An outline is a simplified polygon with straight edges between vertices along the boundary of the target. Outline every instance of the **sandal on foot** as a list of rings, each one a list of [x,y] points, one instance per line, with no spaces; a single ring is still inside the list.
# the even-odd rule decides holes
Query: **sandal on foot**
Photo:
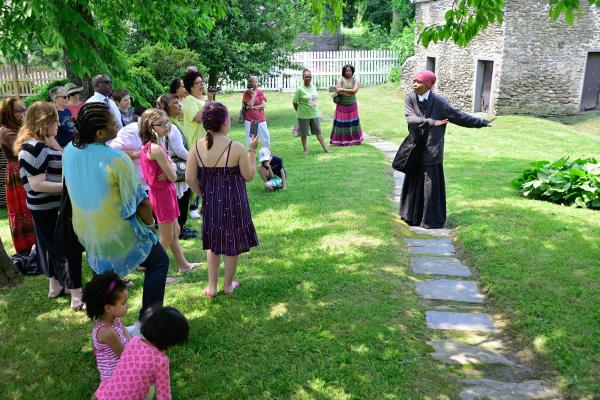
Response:
[[[179,270],[179,274],[184,275],[200,267],[200,264],[198,263],[192,263],[189,268],[188,268],[184,270]]]
[[[216,292],[215,294],[211,294],[209,291],[208,287],[206,287],[203,292],[204,296],[210,299],[214,298],[216,296]]]
[[[178,283],[178,279],[170,277],[167,277],[165,283],[165,285],[170,284],[174,284]]]
[[[231,290],[228,292],[222,291],[225,293],[223,294],[229,295],[233,293],[240,285],[239,281],[233,280],[231,284]]]

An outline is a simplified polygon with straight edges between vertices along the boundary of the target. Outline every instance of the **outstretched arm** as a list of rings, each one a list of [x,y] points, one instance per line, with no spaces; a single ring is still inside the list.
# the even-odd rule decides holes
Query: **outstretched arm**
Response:
[[[474,117],[467,113],[447,103],[446,106],[445,115],[447,116],[447,120],[452,123],[460,126],[472,128],[479,128],[484,127],[489,125],[487,120]]]

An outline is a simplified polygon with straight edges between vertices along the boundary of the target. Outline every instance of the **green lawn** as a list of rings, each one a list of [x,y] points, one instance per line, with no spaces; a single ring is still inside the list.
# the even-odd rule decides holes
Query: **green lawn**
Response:
[[[174,399],[435,399],[456,398],[457,392],[444,368],[429,358],[423,307],[406,272],[407,257],[402,248],[401,237],[408,231],[399,225],[390,198],[393,180],[381,154],[370,146],[337,149],[331,154],[323,154],[314,138],[309,139],[310,154],[303,157],[299,140],[290,136],[294,120],[290,94],[269,94],[268,118],[274,152],[283,157],[290,178],[287,192],[265,193],[258,179],[248,185],[252,211],[261,245],[242,257],[238,275],[242,285],[235,295],[208,300],[201,295],[207,279],[206,269],[187,275],[181,284],[168,287],[165,302],[180,309],[191,321],[191,337],[186,345],[169,350]],[[46,278],[26,278],[23,286],[0,293],[0,399],[80,399],[89,397],[99,383],[90,340],[91,324],[84,316],[68,310],[68,299],[48,300]],[[135,272],[127,323],[133,322],[140,305],[142,276]],[[200,241],[184,243],[186,255],[190,261],[205,261]],[[0,230],[4,244],[12,252],[4,213]],[[237,111],[241,95],[223,97],[233,112]],[[241,127],[236,124],[232,137],[241,139]],[[334,110],[323,94],[324,109]],[[324,131],[330,130],[331,122],[324,122]],[[171,270],[175,274],[176,268],[173,260]]]
[[[329,399],[417,399],[456,398],[457,390],[449,381],[449,370],[429,359],[426,339],[439,333],[426,330],[423,305],[415,295],[401,238],[409,234],[389,200],[392,188],[390,169],[379,152],[368,146],[335,149],[331,155],[321,153],[314,137],[309,139],[310,155],[302,156],[299,140],[292,138],[291,93],[270,93],[267,114],[275,154],[283,156],[289,176],[288,192],[264,193],[258,180],[247,185],[261,245],[242,257],[238,276],[243,285],[235,296],[209,301],[200,295],[206,283],[205,269],[186,277],[183,284],[168,287],[166,303],[181,309],[190,320],[193,333],[187,345],[169,350],[174,398]],[[449,217],[465,260],[476,271],[490,300],[490,309],[505,320],[512,349],[545,362],[546,378],[557,381],[571,398],[592,398],[600,393],[600,214],[521,198],[509,183],[530,161],[564,156],[600,156],[600,116],[584,116],[561,123],[521,116],[500,116],[492,128],[472,130],[452,126],[448,127],[445,164]],[[48,301],[44,277],[28,278],[23,286],[0,294],[0,398],[19,399],[44,398],[87,399],[99,380],[91,351],[90,322],[67,309],[68,300]],[[358,95],[364,132],[398,143],[406,136],[402,92],[386,86],[364,89]],[[140,303],[141,275],[136,274],[128,322],[132,322]],[[184,244],[188,259],[205,261],[198,240]],[[241,94],[221,96],[234,114],[238,111]],[[321,93],[322,115],[331,116],[333,104]],[[4,245],[11,247],[4,213],[0,229]],[[240,140],[242,131],[237,124],[232,135]],[[323,123],[324,133],[330,129],[330,122]]]

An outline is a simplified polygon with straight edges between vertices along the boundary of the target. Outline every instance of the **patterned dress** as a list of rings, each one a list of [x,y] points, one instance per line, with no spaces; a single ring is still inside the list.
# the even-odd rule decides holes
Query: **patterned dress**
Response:
[[[356,98],[355,94],[348,96],[341,96],[341,103],[336,105],[336,107],[330,140],[330,144],[337,146],[347,146],[361,144],[363,140],[363,135],[360,123]],[[342,78],[341,87],[345,89],[353,89],[355,82],[353,77],[350,83]]]
[[[258,238],[254,227],[248,202],[245,182],[241,174],[239,166],[227,167],[232,140],[213,167],[207,167],[203,162],[198,152],[198,158],[201,164],[198,173],[198,179],[202,194],[202,215],[203,219],[202,232],[203,249],[209,250],[218,255],[235,256],[248,251],[250,248],[258,245]],[[225,152],[227,153],[225,167],[215,167]]]

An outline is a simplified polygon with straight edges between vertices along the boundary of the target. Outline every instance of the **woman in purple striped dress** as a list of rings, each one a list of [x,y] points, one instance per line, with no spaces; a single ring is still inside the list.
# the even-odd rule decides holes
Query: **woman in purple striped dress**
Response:
[[[196,141],[190,150],[186,171],[186,181],[194,192],[202,197],[202,233],[203,249],[207,250],[209,284],[202,293],[209,298],[216,296],[221,256],[224,256],[224,273],[223,294],[230,294],[241,284],[233,279],[236,271],[239,255],[258,245],[258,240],[251,216],[247,196],[245,183],[252,180],[256,171],[256,151],[259,140],[255,137],[250,140],[248,151],[241,143],[232,141],[227,135],[230,129],[230,117],[227,109],[222,103],[212,103],[205,106],[202,115],[203,126],[207,133],[205,137]]]

